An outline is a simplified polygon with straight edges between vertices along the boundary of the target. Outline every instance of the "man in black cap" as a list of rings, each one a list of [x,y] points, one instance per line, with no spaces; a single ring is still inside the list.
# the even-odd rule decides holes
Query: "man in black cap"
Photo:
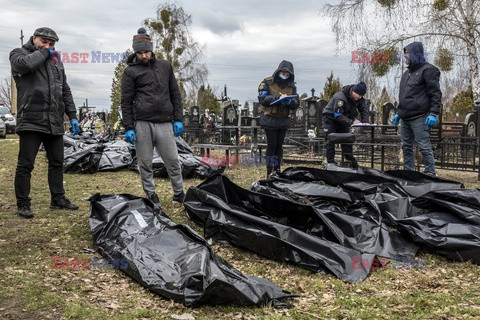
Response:
[[[15,179],[15,189],[18,209],[17,214],[25,218],[32,218],[34,214],[31,209],[30,186],[31,174],[40,144],[44,145],[48,161],[48,180],[51,196],[51,209],[59,209],[78,210],[77,206],[65,198],[65,191],[63,185],[63,171],[64,149],[63,143],[64,125],[64,113],[69,117],[73,134],[78,134],[79,126],[76,116],[76,110],[70,88],[67,82],[64,68],[59,55],[55,50],[55,44],[59,39],[55,31],[47,27],[43,27],[35,30],[34,34],[23,47],[14,49],[10,54],[11,69],[17,87],[18,101],[18,108],[16,132],[19,136],[19,151]]]
[[[341,91],[335,93],[333,97],[324,109],[322,116],[323,125],[325,134],[325,141],[328,141],[328,136],[332,133],[348,133],[352,124],[357,124],[361,123],[368,124],[368,111],[363,97],[366,93],[367,89],[365,82],[360,82],[354,85],[344,86]],[[354,169],[358,169],[358,163],[353,154],[353,149],[352,144],[341,144],[342,152],[346,160],[350,161]],[[326,153],[327,163],[336,164],[335,159],[335,143],[326,142]],[[360,111],[361,121],[357,119],[358,111]]]
[[[153,44],[150,37],[144,28],[140,28],[134,37],[132,46],[135,52],[127,58],[127,66],[122,77],[122,91],[121,106],[126,140],[136,147],[136,154],[143,188],[148,198],[157,205],[161,205],[155,190],[152,165],[154,148],[163,160],[172,184],[173,192],[173,202],[183,203],[184,197],[183,182],[175,138],[183,132],[183,110],[181,94],[171,64],[167,60],[157,59],[153,53]]]

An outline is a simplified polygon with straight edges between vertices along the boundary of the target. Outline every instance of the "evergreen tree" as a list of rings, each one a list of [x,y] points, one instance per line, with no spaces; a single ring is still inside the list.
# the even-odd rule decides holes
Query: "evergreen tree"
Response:
[[[212,89],[208,84],[206,88],[203,84],[199,89],[198,92],[198,98],[197,98],[199,109],[200,107],[200,112],[202,113],[206,110],[204,109],[209,109],[211,113],[212,112],[213,112],[218,115],[221,113],[221,105],[219,101],[217,101],[217,99]]]
[[[117,65],[114,72],[114,78],[112,79],[111,92],[110,99],[111,97],[111,110],[109,118],[110,122],[112,126],[119,120],[119,108],[121,105],[121,88],[122,76],[124,71],[127,66],[126,60],[128,56],[133,52],[128,50],[124,53],[124,57]]]
[[[335,93],[341,90],[342,86],[338,77],[334,79],[333,71],[332,70],[330,76],[327,77],[327,80],[324,86],[323,92],[320,96],[320,98],[328,101],[332,98]]]
[[[470,86],[469,88],[458,93],[453,99],[449,109],[450,109],[451,114],[455,115],[457,112],[460,116],[464,117],[467,113],[472,111],[474,103],[473,102],[473,94],[472,89]]]

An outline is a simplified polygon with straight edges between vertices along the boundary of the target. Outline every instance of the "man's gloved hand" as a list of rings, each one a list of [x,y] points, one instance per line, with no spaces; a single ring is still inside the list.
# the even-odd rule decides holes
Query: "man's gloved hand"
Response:
[[[55,63],[60,63],[61,59],[60,53],[59,52],[54,50],[55,49],[48,49],[49,51],[49,55],[48,59],[53,61]]]
[[[135,131],[132,129],[130,129],[125,132],[125,137],[126,141],[134,146],[135,145],[136,137]]]
[[[175,121],[173,124],[173,129],[175,137],[176,137],[180,136],[183,132],[183,126],[182,122],[178,121]]]
[[[283,103],[286,105],[290,105],[291,103],[291,98],[287,98],[289,99],[285,99]]]
[[[341,115],[341,113],[339,112],[334,112],[334,116],[335,118]]]
[[[80,132],[80,128],[79,123],[77,119],[71,119],[70,122],[72,135],[76,135]]]
[[[400,117],[398,113],[396,113],[393,118],[393,124],[394,126],[398,126],[400,119]]]
[[[425,124],[426,124],[428,129],[429,129],[435,126],[437,122],[437,117],[433,115],[429,115],[426,119]]]

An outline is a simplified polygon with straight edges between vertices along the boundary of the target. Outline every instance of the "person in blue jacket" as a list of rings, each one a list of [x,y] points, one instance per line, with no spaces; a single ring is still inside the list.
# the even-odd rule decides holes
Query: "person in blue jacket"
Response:
[[[414,156],[414,142],[416,142],[422,155],[424,167],[424,173],[436,176],[435,161],[430,138],[430,129],[437,124],[437,120],[441,110],[441,102],[442,94],[439,83],[440,77],[440,70],[435,66],[426,61],[423,46],[421,42],[414,42],[404,47],[404,55],[408,68],[402,76],[400,84],[398,110],[393,119],[393,123],[396,127],[401,121],[401,129],[402,147],[405,170],[414,170],[415,163]]]
[[[283,145],[287,131],[291,123],[289,114],[299,107],[299,99],[295,82],[294,68],[291,62],[283,60],[274,72],[272,76],[264,79],[260,84],[258,88],[258,98],[261,108],[262,115],[260,121],[261,127],[265,130],[267,141],[267,146],[265,162],[267,169],[267,180],[280,172],[280,167],[283,156]]]

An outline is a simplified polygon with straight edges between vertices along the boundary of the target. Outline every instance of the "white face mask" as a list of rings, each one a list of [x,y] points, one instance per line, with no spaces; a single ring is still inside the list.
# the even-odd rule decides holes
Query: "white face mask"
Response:
[[[283,73],[279,73],[279,77],[284,80],[288,79],[290,75],[291,74],[287,74],[287,75],[286,77]]]

